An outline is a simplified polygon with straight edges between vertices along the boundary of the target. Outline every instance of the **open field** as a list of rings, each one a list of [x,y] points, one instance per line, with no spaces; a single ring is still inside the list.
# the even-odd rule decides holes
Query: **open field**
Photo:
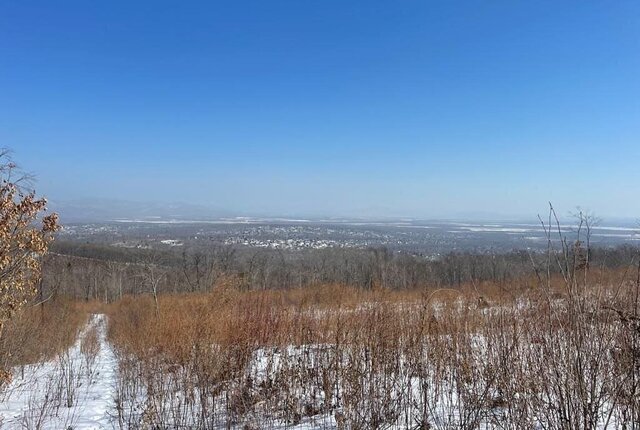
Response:
[[[376,429],[528,428],[559,429],[634,428],[639,422],[640,327],[636,273],[635,269],[591,273],[585,285],[582,271],[568,283],[559,275],[534,287],[516,283],[509,294],[489,282],[460,288],[402,292],[383,290],[368,291],[333,284],[305,290],[247,292],[238,290],[230,280],[207,293],[151,296],[129,296],[110,304],[83,305],[65,317],[75,328],[76,343],[65,340],[57,352],[15,373],[13,382],[3,390],[3,428],[100,428]]]
[[[507,300],[471,292],[433,292],[417,297],[377,292],[366,294],[331,288],[313,294],[232,293],[194,297],[164,297],[155,308],[152,302],[124,301],[114,305],[110,337],[122,359],[119,393],[127,426],[143,418],[161,427],[242,428],[467,428],[619,428],[623,423],[638,422],[637,371],[638,320],[634,320],[637,286],[629,283],[619,288],[597,288],[570,292],[530,291]]]

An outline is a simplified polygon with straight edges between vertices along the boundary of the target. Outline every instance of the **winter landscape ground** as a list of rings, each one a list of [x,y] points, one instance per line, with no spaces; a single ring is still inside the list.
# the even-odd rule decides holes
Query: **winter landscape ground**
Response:
[[[592,284],[583,284],[583,272],[572,273],[570,285],[559,275],[540,285],[535,277],[520,280],[506,292],[499,284],[485,282],[456,289],[438,289],[419,292],[364,291],[342,286],[321,286],[312,291],[241,292],[230,279],[204,294],[127,297],[109,304],[97,302],[83,308],[85,316],[74,342],[41,362],[13,367],[13,382],[3,387],[0,413],[2,428],[127,429],[131,428],[266,429],[386,429],[633,428],[638,419],[638,283],[625,271],[591,271]]]
[[[0,405],[0,421],[3,428],[34,428],[51,429],[92,428],[99,429],[113,428],[114,406],[114,392],[118,370],[117,361],[112,348],[106,338],[106,327],[107,323],[105,315],[98,314],[90,316],[86,324],[78,334],[76,342],[67,350],[62,352],[49,361],[25,365],[18,370],[15,379],[3,390]]]

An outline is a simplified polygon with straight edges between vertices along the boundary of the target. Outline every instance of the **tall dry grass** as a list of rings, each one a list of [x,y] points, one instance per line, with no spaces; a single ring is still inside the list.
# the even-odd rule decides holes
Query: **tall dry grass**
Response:
[[[126,298],[108,308],[110,319],[109,335],[121,360],[117,401],[121,427],[196,428],[228,427],[263,428],[311,423],[318,428],[376,429],[385,428],[429,429],[522,428],[570,429],[639,428],[640,424],[638,285],[628,272],[602,272],[594,273],[592,282],[556,277],[540,284],[535,278],[525,279],[508,292],[493,284],[470,285],[463,289],[399,293],[384,291],[363,291],[332,285],[309,290],[242,292],[228,286],[202,295],[160,296],[157,313],[152,298]]]
[[[45,361],[68,349],[75,341],[79,331],[87,319],[90,311],[94,306],[93,304],[77,302],[61,298],[35,306],[28,306],[19,312],[6,324],[0,340],[0,368],[9,369],[19,366]]]

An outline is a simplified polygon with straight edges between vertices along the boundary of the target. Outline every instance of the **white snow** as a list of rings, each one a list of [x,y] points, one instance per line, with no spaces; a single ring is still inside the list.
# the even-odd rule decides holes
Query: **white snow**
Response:
[[[140,424],[145,411],[152,405],[165,423],[179,427],[173,412],[182,410],[186,415],[177,417],[182,423],[181,428],[198,428],[193,419],[199,417],[197,403],[185,409],[186,392],[181,392],[181,385],[168,385],[174,388],[159,399],[148,401],[144,384],[133,384],[138,388],[133,390],[117,385],[130,382],[129,378],[118,378],[119,362],[106,337],[107,319],[105,315],[97,314],[92,316],[79,334],[76,343],[68,350],[49,362],[14,369],[14,380],[0,395],[0,429],[114,429],[119,427],[115,400],[118,390],[131,396],[123,399],[123,415],[131,414],[131,420],[126,416],[124,423]],[[314,344],[280,348],[262,348],[255,351],[248,367],[248,375],[256,387],[268,379],[277,380],[278,373],[289,372],[292,364],[298,366],[301,372],[320,367],[333,359],[331,345]],[[401,357],[398,377],[405,382],[403,386],[411,391],[414,399],[421,399],[425,393],[430,401],[425,404],[436,428],[452,428],[458,426],[459,417],[456,411],[466,400],[458,395],[451,379],[445,379],[440,387],[435,389],[421,386],[416,378],[403,370],[406,360]],[[288,423],[277,416],[279,411],[263,411],[258,404],[256,419],[257,425],[249,428],[264,428],[261,423],[268,423],[268,428],[306,430],[317,428],[328,429],[339,428],[337,420],[344,410],[340,408],[308,417],[301,417],[298,423]],[[315,406],[321,406],[324,402],[323,392],[311,390],[303,384],[293,387],[290,399],[297,398]],[[398,416],[397,423],[387,425],[388,429],[403,429],[409,427],[413,417],[420,417],[420,409],[411,403],[404,412],[408,416]],[[94,356],[82,348],[83,343],[93,333],[97,334],[99,349]],[[483,337],[476,337],[473,342],[478,351],[487,351]],[[428,369],[427,382],[443,377]],[[363,406],[378,407],[375,399],[364,399]],[[488,422],[482,419],[479,428],[495,428]],[[398,387],[390,386],[388,392],[393,400]],[[484,391],[481,381],[471,389]],[[230,421],[221,416],[220,428]],[[614,418],[614,423],[608,428],[622,428]],[[224,398],[220,398],[220,408],[224,410]],[[232,428],[243,428],[240,422]],[[367,384],[375,381],[364,381],[365,389]],[[252,420],[250,413],[245,419]]]
[[[160,242],[163,244],[173,246],[181,246],[183,245],[181,241],[174,239],[168,239],[166,240],[161,240]]]
[[[111,429],[115,427],[114,416],[114,393],[117,371],[117,362],[112,349],[106,338],[106,318],[103,314],[92,315],[87,324],[80,333],[76,342],[69,350],[61,354],[51,361],[14,369],[14,380],[0,395],[0,429]],[[93,328],[97,329],[98,340],[100,348],[94,358],[81,350],[82,341]]]

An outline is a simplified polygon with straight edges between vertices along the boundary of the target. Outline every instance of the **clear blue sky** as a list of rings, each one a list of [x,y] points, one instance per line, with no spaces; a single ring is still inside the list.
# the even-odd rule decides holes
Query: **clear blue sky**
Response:
[[[640,216],[640,1],[299,1],[166,2],[162,1],[7,1],[0,2],[0,145],[13,148],[18,163],[38,174],[38,190],[52,199],[65,200],[93,197],[142,201],[189,201],[247,213],[294,214],[449,216],[478,212],[526,215],[544,211],[548,199],[567,210],[579,204],[607,216]]]

